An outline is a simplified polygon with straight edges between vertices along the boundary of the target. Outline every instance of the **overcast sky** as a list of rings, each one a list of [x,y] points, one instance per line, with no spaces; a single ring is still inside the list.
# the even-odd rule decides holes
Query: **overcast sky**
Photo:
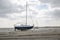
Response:
[[[26,16],[26,1],[28,6],[27,8],[29,9],[27,9],[28,17],[28,24],[33,24],[34,22],[35,26],[43,27],[41,26],[60,26],[60,0],[0,0],[0,25],[1,29],[3,26],[4,28],[6,27],[10,28],[15,26],[13,25],[17,23],[24,24],[25,24]],[[33,23],[32,21],[33,19]]]

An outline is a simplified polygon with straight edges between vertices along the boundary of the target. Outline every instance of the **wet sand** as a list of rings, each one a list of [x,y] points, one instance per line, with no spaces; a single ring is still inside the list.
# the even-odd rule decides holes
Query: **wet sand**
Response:
[[[60,28],[45,28],[38,30],[34,30],[22,31],[12,31],[4,32],[0,32],[0,40],[60,40]]]

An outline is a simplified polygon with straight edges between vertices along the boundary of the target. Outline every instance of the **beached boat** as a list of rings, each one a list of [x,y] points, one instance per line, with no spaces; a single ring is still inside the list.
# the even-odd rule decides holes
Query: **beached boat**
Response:
[[[27,1],[26,4],[26,24],[25,25],[23,24],[19,25],[21,24],[16,25],[18,24],[14,25],[15,28],[15,32],[17,28],[17,30],[22,30],[20,31],[24,30],[28,30],[33,28],[35,26],[31,25],[27,25]]]

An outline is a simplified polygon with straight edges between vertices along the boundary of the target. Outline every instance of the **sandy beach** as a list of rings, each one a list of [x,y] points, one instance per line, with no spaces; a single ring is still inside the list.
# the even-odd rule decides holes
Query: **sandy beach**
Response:
[[[39,28],[41,29],[36,29],[25,31],[19,31],[21,30],[15,31],[6,31],[0,32],[0,40],[60,40],[60,28]]]

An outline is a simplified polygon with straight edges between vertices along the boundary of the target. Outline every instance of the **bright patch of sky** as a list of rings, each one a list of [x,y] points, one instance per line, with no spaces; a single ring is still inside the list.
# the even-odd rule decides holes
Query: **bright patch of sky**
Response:
[[[39,10],[43,10],[46,9],[47,10],[48,9],[48,5],[44,4],[40,4],[42,5],[38,5],[35,7]]]

